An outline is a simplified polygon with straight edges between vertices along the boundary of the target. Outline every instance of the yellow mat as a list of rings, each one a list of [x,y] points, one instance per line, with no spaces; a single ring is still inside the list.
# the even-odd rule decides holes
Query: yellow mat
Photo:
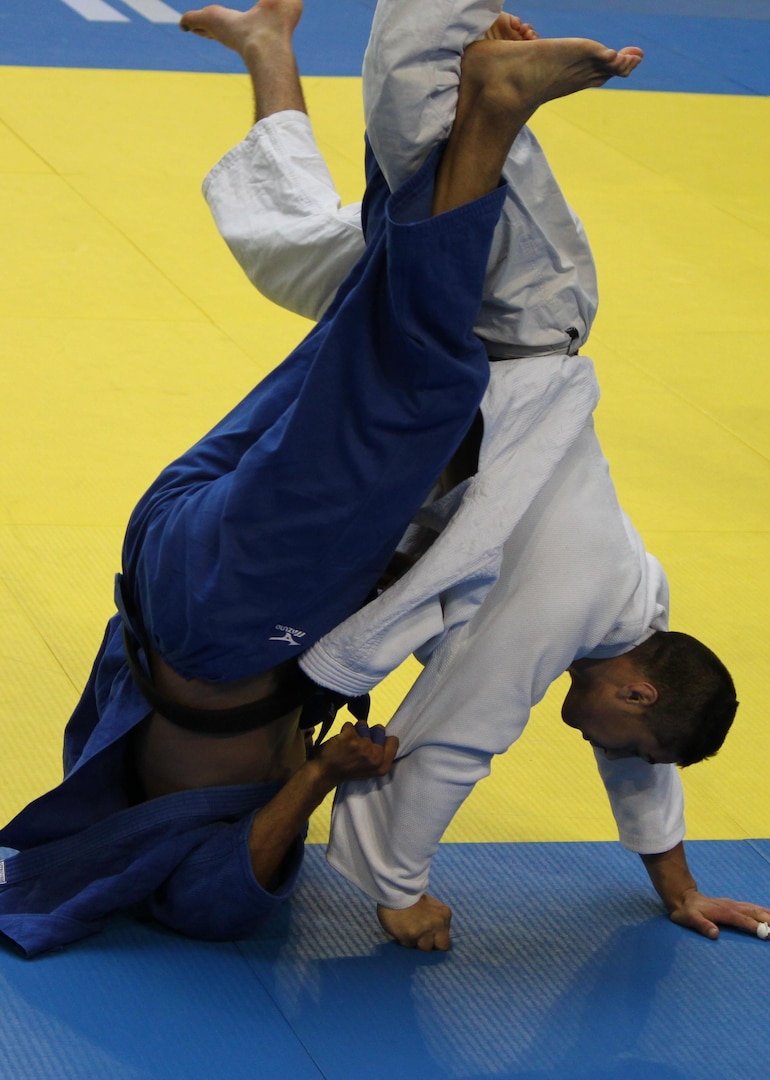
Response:
[[[225,75],[0,68],[0,226],[5,241],[0,280],[0,463],[0,758],[3,764],[0,817],[6,819],[59,778],[61,730],[85,680],[111,606],[111,581],[118,564],[122,529],[135,500],[160,469],[211,425],[307,331],[308,324],[271,306],[252,290],[217,235],[199,191],[202,175],[249,128],[251,95],[245,78]],[[735,729],[718,758],[685,771],[690,835],[700,839],[768,835],[764,697],[770,674],[765,614],[770,604],[770,455],[767,270],[770,212],[767,198],[769,101],[764,99],[603,91],[555,102],[537,115],[535,125],[570,200],[586,222],[599,265],[603,306],[588,350],[597,363],[604,394],[597,421],[623,504],[671,576],[673,627],[696,633],[722,655],[734,673],[742,703]],[[477,789],[452,825],[449,840],[610,840],[615,829],[587,747],[559,721],[559,683],[536,711],[523,738]],[[345,200],[361,195],[362,127],[358,79],[308,79],[305,86],[319,139]],[[417,669],[409,663],[376,692],[375,712],[382,720],[392,711]],[[328,815],[322,810],[313,821],[311,839],[324,839]]]

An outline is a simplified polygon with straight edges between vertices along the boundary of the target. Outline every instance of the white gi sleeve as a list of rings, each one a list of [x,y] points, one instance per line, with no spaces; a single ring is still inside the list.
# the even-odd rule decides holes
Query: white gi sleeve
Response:
[[[609,761],[600,750],[595,752],[598,769],[606,789],[618,828],[620,842],[626,849],[642,854],[657,854],[671,849],[684,839],[685,832],[683,787],[676,765],[651,765],[640,759],[632,758]]]
[[[203,191],[218,229],[251,282],[268,299],[307,318],[318,319],[328,307],[337,290],[364,250],[359,203],[343,207],[327,167],[315,141],[308,116],[294,110],[277,113],[259,121],[244,139],[215,166],[204,180]]]
[[[642,854],[655,854],[670,850],[685,837],[684,798],[680,774],[675,765],[651,765],[639,759],[608,760],[601,751],[595,751],[598,769],[605,786],[618,829],[620,842],[629,850]],[[631,607],[644,630],[641,635],[633,634],[622,618],[590,655],[594,658],[608,657],[626,651],[645,640],[656,630],[668,630],[669,589],[666,575],[658,560],[644,550],[640,539],[628,518],[624,515],[627,537],[635,548],[645,569]]]

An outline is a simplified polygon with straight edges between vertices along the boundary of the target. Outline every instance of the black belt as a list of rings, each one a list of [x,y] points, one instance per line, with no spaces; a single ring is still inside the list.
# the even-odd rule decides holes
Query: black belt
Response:
[[[219,710],[203,709],[182,705],[168,698],[157,690],[140,662],[138,641],[129,625],[126,610],[127,598],[122,586],[121,575],[117,575],[116,596],[123,621],[122,634],[127,664],[135,683],[148,704],[170,722],[184,729],[203,735],[226,737],[240,734],[266,726],[301,707],[300,727],[308,729],[321,725],[316,745],[325,737],[339,709],[345,704],[356,719],[367,720],[370,704],[369,694],[352,698],[317,685],[294,663],[289,666],[277,690],[265,699]]]
[[[580,342],[580,333],[576,327],[570,326],[564,332],[567,337],[567,342],[562,341],[555,345],[533,346],[507,346],[501,343],[494,343],[481,339],[487,349],[489,362],[517,359],[527,359],[551,355],[567,355],[571,357],[579,354]]]

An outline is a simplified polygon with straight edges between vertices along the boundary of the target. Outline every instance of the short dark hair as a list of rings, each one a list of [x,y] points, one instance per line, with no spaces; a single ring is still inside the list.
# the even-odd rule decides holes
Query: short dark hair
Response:
[[[676,755],[677,765],[686,766],[699,762],[715,754],[721,747],[733,721],[738,705],[733,679],[725,666],[713,652],[697,639],[687,634],[674,631],[657,631],[633,651],[633,660],[658,690],[658,699],[647,713],[648,723],[660,746]]]

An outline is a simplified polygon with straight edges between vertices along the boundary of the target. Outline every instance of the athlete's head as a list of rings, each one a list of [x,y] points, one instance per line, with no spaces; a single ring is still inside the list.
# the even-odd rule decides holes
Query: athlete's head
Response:
[[[654,763],[671,762],[684,766],[703,760],[719,751],[733,720],[738,704],[732,677],[715,654],[695,638],[683,633],[658,631],[642,644],[622,656],[601,660],[580,659],[569,668],[572,684],[562,707],[563,721],[582,732],[585,738],[611,758],[637,756]]]

